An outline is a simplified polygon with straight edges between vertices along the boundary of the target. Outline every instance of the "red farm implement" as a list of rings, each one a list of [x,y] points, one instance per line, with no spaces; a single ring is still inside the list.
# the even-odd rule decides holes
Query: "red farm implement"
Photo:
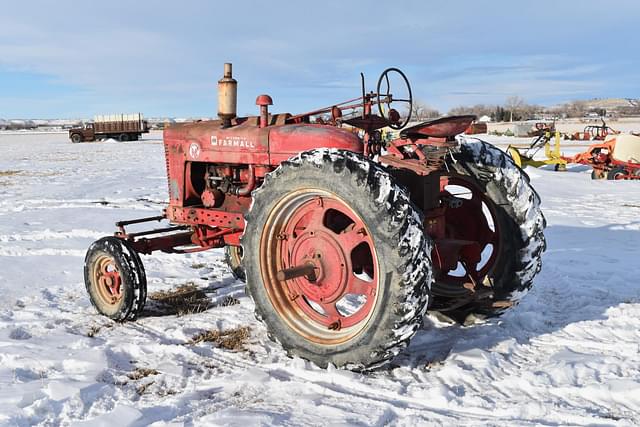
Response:
[[[501,151],[483,141],[456,136],[469,127],[474,116],[446,117],[406,127],[411,117],[412,95],[407,77],[397,68],[386,69],[379,78],[375,92],[365,92],[364,75],[359,97],[305,114],[270,114],[271,96],[258,95],[259,116],[236,117],[236,82],[231,76],[231,65],[226,63],[224,76],[219,83],[219,120],[175,125],[163,130],[170,203],[161,216],[119,222],[115,236],[100,239],[89,248],[85,262],[85,284],[97,311],[118,321],[134,319],[143,309],[146,293],[146,277],[139,255],[159,251],[181,253],[226,247],[228,262],[238,278],[245,279],[257,313],[272,335],[289,352],[324,366],[331,364],[359,369],[381,365],[399,352],[420,327],[427,308],[449,313],[451,317],[463,319],[470,314],[499,315],[529,288],[542,263],[544,221],[537,196],[523,172]],[[167,219],[170,227],[129,234],[128,225]],[[382,136],[383,128],[401,130],[398,138],[387,143]]]
[[[601,179],[606,178],[612,180],[640,179],[640,136],[625,134],[617,134],[608,138],[604,142],[590,145],[585,152],[576,155],[572,157],[563,157],[563,159],[570,163],[576,163],[588,165],[592,167],[592,179]]]

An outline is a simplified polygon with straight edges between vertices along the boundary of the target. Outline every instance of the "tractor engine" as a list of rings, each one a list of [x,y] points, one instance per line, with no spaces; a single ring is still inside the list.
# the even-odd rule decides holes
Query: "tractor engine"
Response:
[[[273,103],[270,95],[257,96],[256,104],[260,110],[260,115],[252,117],[236,117],[236,81],[232,77],[231,64],[225,64],[225,75],[219,82],[219,120],[205,121],[173,125],[164,131],[164,139],[169,192],[169,206],[166,211],[168,219],[179,223],[206,224],[211,227],[232,227],[242,230],[244,221],[242,216],[250,208],[250,193],[262,183],[266,174],[272,171],[284,161],[302,152],[314,149],[320,146],[347,150],[359,153],[363,153],[363,143],[355,134],[343,129],[318,124],[296,123],[297,119],[288,114],[269,114],[268,107]],[[216,208],[216,213],[211,213],[210,208]]]

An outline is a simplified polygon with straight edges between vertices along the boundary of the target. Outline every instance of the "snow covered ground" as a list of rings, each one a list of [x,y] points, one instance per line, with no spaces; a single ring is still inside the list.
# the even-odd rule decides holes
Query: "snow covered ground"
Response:
[[[112,233],[114,221],[159,213],[166,197],[165,167],[160,134],[147,135],[142,142],[69,144],[66,134],[0,135],[0,344],[0,426],[49,425],[345,425],[640,425],[640,182],[591,181],[588,168],[576,165],[563,174],[546,169],[527,170],[541,197],[548,224],[543,268],[532,290],[519,305],[501,318],[469,327],[447,324],[429,316],[409,347],[387,368],[365,375],[334,369],[322,370],[301,359],[291,359],[267,338],[264,327],[254,320],[252,303],[229,273],[219,250],[189,255],[156,254],[144,258],[151,291],[167,290],[192,282],[213,301],[206,312],[175,316],[150,300],[144,316],[134,323],[115,324],[96,314],[87,299],[82,274],[84,252],[93,240]],[[244,350],[233,351],[205,342],[190,344],[191,337],[206,330],[224,330],[247,326],[251,333]]]

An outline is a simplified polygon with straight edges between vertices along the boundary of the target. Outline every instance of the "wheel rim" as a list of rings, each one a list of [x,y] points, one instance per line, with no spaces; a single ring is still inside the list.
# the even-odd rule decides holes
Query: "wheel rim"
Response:
[[[241,246],[230,246],[229,249],[229,258],[231,263],[233,267],[237,267],[241,266],[243,253],[243,250]]]
[[[378,264],[373,239],[367,226],[357,213],[344,201],[334,194],[323,190],[305,189],[296,191],[281,200],[268,216],[261,238],[260,251],[260,266],[265,290],[278,316],[300,335],[315,343],[333,345],[348,341],[360,333],[365,327],[375,310],[379,288]],[[312,265],[314,277],[302,276],[282,281],[278,280],[278,271],[301,265]]]
[[[442,176],[441,181],[441,197],[449,198],[453,197],[460,206],[456,208],[448,208],[445,213],[445,238],[452,239],[477,242],[478,247],[473,250],[479,250],[481,257],[477,264],[473,265],[459,263],[457,270],[441,271],[436,280],[441,283],[452,285],[459,289],[463,285],[469,282],[469,276],[476,281],[481,280],[491,272],[498,258],[500,251],[501,232],[497,218],[495,205],[473,181],[465,177],[459,176]]]
[[[113,259],[107,255],[100,255],[95,259],[91,273],[92,282],[97,291],[97,295],[104,304],[109,305],[117,305],[123,297],[122,288],[122,281],[120,273]]]

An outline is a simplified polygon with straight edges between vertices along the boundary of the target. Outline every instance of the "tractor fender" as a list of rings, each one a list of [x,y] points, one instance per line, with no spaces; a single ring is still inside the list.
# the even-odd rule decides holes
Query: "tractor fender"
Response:
[[[275,126],[269,130],[269,155],[271,164],[277,165],[286,160],[301,152],[321,148],[334,148],[359,153],[364,152],[364,145],[360,138],[355,134],[349,131],[331,126],[318,124],[289,124],[291,125]]]

